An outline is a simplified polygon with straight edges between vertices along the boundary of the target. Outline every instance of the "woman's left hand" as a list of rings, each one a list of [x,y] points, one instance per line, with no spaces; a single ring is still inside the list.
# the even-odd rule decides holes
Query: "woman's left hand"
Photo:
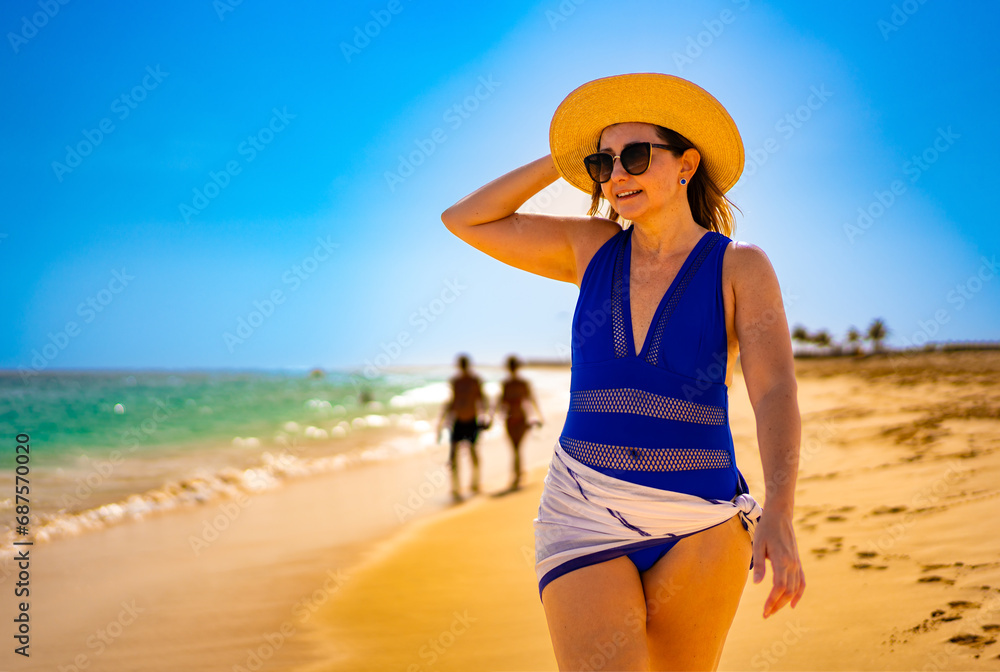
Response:
[[[753,581],[758,584],[764,579],[766,570],[765,559],[770,560],[773,576],[773,587],[764,604],[763,618],[767,618],[788,602],[793,609],[801,598],[805,588],[805,580],[796,542],[791,515],[780,511],[770,511],[766,506],[755,530],[753,549]]]

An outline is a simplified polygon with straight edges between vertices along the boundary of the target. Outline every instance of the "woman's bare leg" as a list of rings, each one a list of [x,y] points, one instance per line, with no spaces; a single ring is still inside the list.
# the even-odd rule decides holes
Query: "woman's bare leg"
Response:
[[[625,556],[575,570],[552,581],[543,589],[542,600],[559,670],[650,670],[645,630],[646,614],[642,582],[634,564]]]
[[[727,522],[681,540],[662,558],[641,576],[646,602],[646,625],[652,670],[713,670],[717,668],[728,632],[734,618],[747,578],[752,549],[751,540],[737,515]]]

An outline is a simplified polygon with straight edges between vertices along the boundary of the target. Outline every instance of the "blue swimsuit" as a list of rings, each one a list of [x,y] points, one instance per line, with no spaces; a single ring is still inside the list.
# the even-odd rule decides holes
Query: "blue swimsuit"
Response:
[[[721,280],[724,254],[731,239],[714,231],[706,231],[692,250],[660,302],[640,350],[634,345],[629,295],[631,241],[633,226],[614,235],[596,253],[584,273],[573,321],[571,397],[566,422],[558,442],[569,455],[604,475],[651,487],[685,493],[708,499],[729,500],[749,489],[737,468],[728,418],[728,390],[725,381],[728,359],[728,342]],[[627,554],[640,571],[646,571],[680,539]]]

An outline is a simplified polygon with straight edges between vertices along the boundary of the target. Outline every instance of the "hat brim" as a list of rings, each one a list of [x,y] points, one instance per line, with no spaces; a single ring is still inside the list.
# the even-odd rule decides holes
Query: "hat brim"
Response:
[[[590,195],[594,184],[585,169],[584,157],[597,151],[601,133],[608,126],[619,123],[640,122],[662,126],[681,134],[691,142],[702,156],[698,171],[703,170],[724,193],[736,184],[743,170],[745,158],[743,143],[735,122],[720,102],[705,90],[689,81],[675,76],[657,73],[635,73],[602,78],[586,83],[569,94],[558,107],[552,119],[549,135],[551,153],[559,174],[574,186]]]

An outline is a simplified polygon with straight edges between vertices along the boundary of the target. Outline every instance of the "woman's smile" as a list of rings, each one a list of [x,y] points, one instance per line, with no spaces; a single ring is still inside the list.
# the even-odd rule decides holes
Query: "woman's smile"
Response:
[[[617,200],[620,202],[631,199],[638,195],[642,193],[642,190],[635,189],[631,190],[627,190],[620,192],[616,195]]]

